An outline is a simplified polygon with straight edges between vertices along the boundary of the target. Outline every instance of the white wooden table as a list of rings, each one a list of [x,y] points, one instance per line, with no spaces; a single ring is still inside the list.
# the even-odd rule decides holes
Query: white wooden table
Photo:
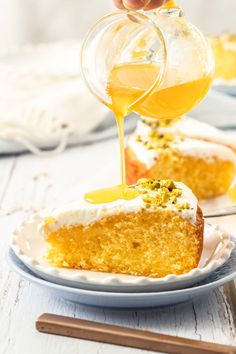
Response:
[[[110,183],[119,183],[118,147],[116,139],[94,145],[82,146],[69,149],[60,156],[49,158],[40,158],[27,154],[19,156],[6,157],[0,158],[0,207],[1,225],[0,258],[0,354],[86,354],[90,353],[107,354],[122,354],[147,353],[149,352],[87,341],[42,334],[35,331],[35,320],[41,313],[48,312],[120,325],[146,329],[162,333],[209,341],[236,345],[236,297],[235,284],[232,282],[202,298],[196,299],[195,302],[153,310],[128,311],[108,310],[98,309],[74,304],[55,297],[43,290],[21,279],[9,269],[5,258],[12,231],[19,222],[34,212],[55,203],[58,198],[75,197],[79,190],[86,190]]]

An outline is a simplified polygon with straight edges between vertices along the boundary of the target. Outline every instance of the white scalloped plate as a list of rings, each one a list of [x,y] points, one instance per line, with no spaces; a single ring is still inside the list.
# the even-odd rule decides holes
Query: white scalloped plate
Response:
[[[38,231],[38,227],[43,218],[36,214],[33,219],[28,222],[23,222],[19,228],[14,232],[14,236],[12,242],[12,248],[21,261],[33,272],[42,278],[58,284],[84,289],[104,291],[127,292],[131,291],[136,292],[164,291],[188,287],[202,280],[226,262],[230,256],[234,246],[228,234],[216,226],[205,224],[204,243],[202,255],[198,268],[193,269],[189,272],[181,275],[177,275],[171,274],[162,278],[151,278],[139,276],[133,276],[80,270],[51,267],[45,256],[47,251],[47,245],[43,238]]]
[[[14,271],[22,278],[38,286],[49,293],[69,301],[77,303],[91,306],[120,309],[133,309],[150,308],[162,306],[168,306],[193,300],[195,297],[208,295],[207,293],[218,287],[223,285],[236,277],[236,247],[235,247],[228,261],[221,267],[201,282],[192,287],[178,290],[159,292],[111,292],[88,290],[81,289],[72,287],[68,287],[50,282],[39,277],[31,272],[20,260],[10,248],[7,258],[10,267]],[[236,246],[236,238],[234,241]]]

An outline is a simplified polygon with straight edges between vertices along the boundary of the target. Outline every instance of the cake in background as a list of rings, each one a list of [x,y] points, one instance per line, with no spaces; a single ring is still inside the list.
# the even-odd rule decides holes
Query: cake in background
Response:
[[[207,38],[213,50],[215,61],[215,78],[218,79],[229,80],[236,79],[236,35],[226,33],[219,36],[208,36]]]
[[[203,239],[204,220],[196,198],[188,187],[181,183],[170,180],[154,180],[140,179],[137,184],[129,187],[136,190],[137,196],[130,200],[117,200],[113,202],[102,204],[92,204],[87,202],[82,198],[71,204],[55,210],[46,217],[40,228],[42,235],[48,243],[49,247],[48,258],[53,266],[114,273],[119,273],[152,277],[162,277],[168,274],[181,274],[189,271],[197,266],[201,255]]]
[[[134,183],[140,178],[149,178],[172,179],[183,182],[195,193],[198,198],[203,199],[211,198],[226,193],[234,179],[235,175],[236,152],[236,142],[221,131],[209,125],[190,118],[181,117],[180,119],[160,122],[149,119],[142,119],[139,121],[136,129],[129,139],[126,149],[126,164],[127,180],[130,184]]]

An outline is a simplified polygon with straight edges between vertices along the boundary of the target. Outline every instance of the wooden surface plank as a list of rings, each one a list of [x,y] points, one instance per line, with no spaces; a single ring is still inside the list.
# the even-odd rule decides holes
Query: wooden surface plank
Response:
[[[31,354],[33,349],[34,354],[41,354],[43,349],[44,353],[57,354],[84,354],[88,353],[111,354],[119,354],[148,353],[144,351],[118,347],[110,345],[37,333],[34,328],[34,322],[39,315],[44,312],[50,312],[85,319],[143,329],[190,338],[236,345],[235,318],[235,283],[231,282],[224,287],[192,302],[181,305],[151,310],[127,311],[108,310],[92,308],[71,303],[58,298],[20,278],[11,271],[6,264],[5,255],[12,231],[23,218],[27,218],[36,210],[55,204],[58,199],[76,198],[79,192],[107,184],[113,178],[116,184],[119,180],[119,171],[117,142],[113,140],[101,143],[69,149],[61,155],[51,158],[40,158],[30,155],[0,159],[0,198],[1,226],[0,269],[0,354]]]

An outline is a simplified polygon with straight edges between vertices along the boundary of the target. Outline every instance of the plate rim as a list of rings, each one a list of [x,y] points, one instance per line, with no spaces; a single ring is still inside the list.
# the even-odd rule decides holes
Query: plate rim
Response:
[[[51,282],[47,280],[38,277],[37,275],[28,273],[15,264],[12,258],[12,254],[30,271],[28,268],[15,253],[11,247],[9,247],[7,253],[7,261],[10,268],[15,271],[18,275],[22,277],[28,281],[38,285],[56,290],[62,291],[68,293],[72,293],[75,295],[90,295],[97,296],[95,295],[105,296],[109,295],[111,297],[118,298],[116,297],[131,298],[140,298],[141,296],[150,297],[156,296],[157,297],[181,295],[181,294],[188,295],[193,295],[198,293],[207,289],[210,290],[217,288],[232,280],[236,277],[236,269],[230,274],[210,283],[205,284],[191,287],[187,288],[157,292],[116,292],[92,290],[71,287]]]

